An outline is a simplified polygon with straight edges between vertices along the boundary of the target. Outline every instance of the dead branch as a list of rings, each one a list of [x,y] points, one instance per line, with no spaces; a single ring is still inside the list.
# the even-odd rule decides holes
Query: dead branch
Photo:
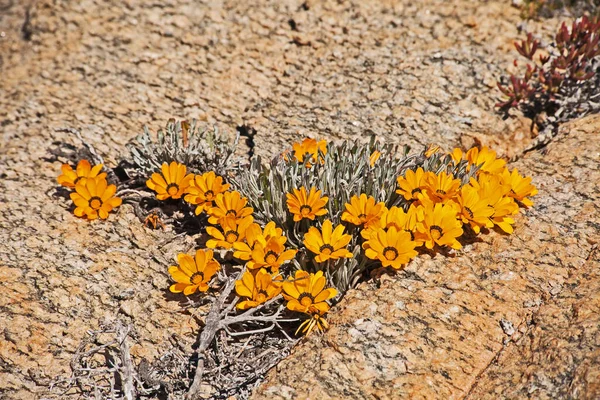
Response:
[[[122,366],[119,370],[119,375],[121,376],[122,388],[123,393],[126,400],[133,400],[137,398],[136,389],[134,384],[135,370],[131,357],[129,347],[127,340],[130,330],[130,326],[124,326],[121,321],[118,321],[116,330],[119,346]]]

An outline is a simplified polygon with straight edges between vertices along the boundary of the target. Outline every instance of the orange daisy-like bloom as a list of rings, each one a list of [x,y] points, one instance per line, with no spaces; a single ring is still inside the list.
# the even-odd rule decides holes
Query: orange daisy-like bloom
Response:
[[[470,185],[466,185],[461,188],[460,193],[456,200],[458,205],[460,206],[459,217],[464,224],[469,224],[475,233],[479,233],[481,227],[493,228],[493,223],[490,219],[494,212],[493,208],[489,206],[486,199],[481,199],[476,188]]]
[[[470,184],[476,188],[481,199],[487,203],[494,211],[490,218],[493,223],[505,232],[510,234],[513,233],[513,228],[514,220],[511,216],[518,213],[519,208],[516,202],[508,194],[510,191],[510,186],[504,184],[498,176],[487,174],[480,174],[477,180],[471,178]]]
[[[527,197],[536,195],[538,192],[537,188],[531,184],[532,177],[522,177],[515,168],[511,173],[506,167],[500,176],[505,186],[510,186],[510,191],[506,194],[527,207],[533,206],[533,202]]]
[[[424,211],[423,209],[424,218],[422,222],[418,227],[419,232],[422,236],[426,247],[431,250],[436,243],[441,246],[446,245],[456,249],[460,249],[462,245],[458,242],[457,238],[461,236],[463,232],[462,227],[462,222],[457,219],[457,212],[455,207],[441,203],[435,203],[428,201],[424,205]]]
[[[324,207],[327,203],[329,197],[321,197],[321,190],[317,190],[313,186],[308,194],[305,188],[301,186],[300,190],[294,188],[292,193],[286,193],[288,210],[293,214],[293,220],[296,222],[300,221],[305,218],[312,220],[314,220],[316,216],[326,215],[327,211]]]
[[[97,218],[106,219],[110,211],[114,208],[119,206],[122,202],[121,198],[115,197],[116,189],[115,185],[109,185],[103,175],[91,178],[87,178],[79,182],[75,187],[75,191],[69,195],[76,207],[73,213],[79,217],[85,216],[89,221]]]
[[[149,188],[157,193],[157,199],[161,200],[165,200],[169,198],[178,199],[182,197],[188,188],[193,178],[193,174],[186,174],[187,169],[185,165],[173,161],[171,164],[163,163],[161,169],[162,174],[158,173],[153,173],[150,180],[149,178],[146,183]]]
[[[417,255],[417,251],[414,250],[417,244],[411,237],[410,233],[392,226],[387,231],[380,228],[373,233],[368,241],[363,244],[363,248],[365,248],[365,254],[368,258],[381,261],[383,267],[391,266],[392,268],[399,269]]]
[[[395,227],[397,231],[404,231],[410,234],[411,238],[413,241],[417,240],[417,225],[423,218],[423,208],[421,205],[415,206],[413,202],[406,213],[402,208],[394,206],[388,210],[385,210],[378,225],[363,229],[361,232],[362,237],[367,240],[380,228],[386,230],[392,227]]]
[[[220,229],[211,226],[206,228],[206,232],[213,237],[206,242],[206,246],[213,249],[218,248],[231,249],[236,242],[242,242],[245,238],[247,228],[253,223],[253,216],[247,216],[239,220],[233,217],[222,218],[220,224]]]
[[[198,205],[194,213],[198,216],[202,211],[207,211],[214,206],[214,201],[217,195],[226,192],[230,186],[229,184],[223,184],[223,178],[217,175],[212,171],[200,175],[196,175],[193,180],[190,181],[190,185],[187,189],[187,193],[184,198],[185,201],[191,204]]]
[[[275,238],[271,238],[264,247],[261,242],[256,243],[252,252],[252,257],[247,264],[247,268],[251,270],[265,267],[270,268],[273,273],[277,273],[279,270],[282,264],[294,258],[298,250],[288,249],[287,251],[281,241]]]
[[[435,174],[431,172],[427,172],[424,177],[425,183],[425,190],[430,199],[436,202],[444,202],[453,199],[458,193],[461,183],[459,179],[455,179],[453,175],[443,171],[439,174]]]
[[[506,161],[497,158],[495,152],[484,146],[480,149],[475,147],[469,150],[466,154],[466,158],[470,164],[481,165],[479,171],[486,172],[492,174],[500,174],[505,167]]]
[[[75,170],[68,164],[63,164],[61,167],[62,174],[58,176],[57,180],[60,185],[70,188],[74,188],[80,182],[88,178],[93,178],[97,176],[104,178],[106,178],[106,173],[99,174],[103,167],[103,164],[99,164],[92,167],[88,160],[80,160]]]
[[[174,293],[184,293],[184,295],[190,295],[197,291],[206,292],[209,288],[208,283],[220,268],[219,264],[213,257],[213,251],[206,249],[200,249],[196,251],[195,259],[189,255],[184,253],[177,255],[179,266],[171,266],[168,270],[172,278],[176,283],[170,286],[170,291]]]
[[[246,206],[248,199],[241,196],[239,192],[235,191],[231,192],[227,192],[217,195],[215,199],[215,206],[208,210],[209,217],[208,221],[212,224],[216,224],[226,217],[232,217],[236,219],[241,219],[252,214],[253,208]]]
[[[311,314],[315,314],[323,315],[329,310],[330,306],[326,301],[336,296],[338,292],[335,288],[329,288],[325,289],[326,281],[322,271],[319,271],[314,274],[309,274],[307,271],[299,270],[295,272],[295,277],[289,279],[283,283],[283,296],[288,301],[287,306],[288,310]]]
[[[344,234],[344,226],[340,224],[334,230],[330,220],[325,220],[322,227],[322,231],[314,227],[310,227],[308,232],[304,236],[303,242],[307,249],[316,254],[315,260],[320,263],[330,259],[349,258],[354,257],[352,253],[348,251],[346,247],[349,243],[352,237],[348,234]]]
[[[407,170],[404,176],[397,177],[397,181],[399,188],[396,192],[404,197],[406,201],[418,200],[420,195],[426,184],[424,180],[425,173],[423,168],[419,167],[416,171],[411,170]]]
[[[378,224],[382,214],[385,210],[385,206],[383,202],[375,203],[375,198],[362,193],[360,197],[354,196],[350,199],[350,203],[345,203],[345,210],[342,214],[341,219],[343,220],[359,226],[367,227]]]
[[[265,227],[263,231],[257,223],[252,224],[245,230],[245,242],[237,242],[233,243],[233,247],[235,250],[233,256],[241,260],[250,260],[252,257],[252,253],[257,243],[261,243],[264,248],[269,240],[273,239],[282,245],[287,241],[286,237],[282,235],[282,229],[277,227],[273,221],[270,221]]]
[[[294,143],[293,146],[294,156],[299,163],[304,163],[306,167],[310,168],[312,164],[317,162],[318,157],[321,164],[325,163],[323,157],[319,157],[319,152],[324,156],[327,152],[327,144],[325,140],[318,141],[310,138],[306,138],[300,143]]]
[[[282,291],[282,282],[273,281],[273,276],[264,269],[260,269],[254,274],[247,270],[239,281],[238,279],[235,283],[236,292],[238,296],[247,298],[248,299],[237,304],[237,308],[243,310],[256,307],[277,296]]]

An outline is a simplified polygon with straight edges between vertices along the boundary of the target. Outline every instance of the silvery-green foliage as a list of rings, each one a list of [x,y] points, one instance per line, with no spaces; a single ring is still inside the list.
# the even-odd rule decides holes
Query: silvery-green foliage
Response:
[[[227,178],[240,168],[241,159],[235,153],[239,138],[239,133],[232,143],[226,134],[219,133],[216,126],[211,127],[205,124],[199,124],[195,119],[191,122],[170,120],[164,129],[159,130],[154,139],[146,126],[143,133],[127,145],[130,152],[130,159],[133,170],[131,175],[138,178],[145,179],[154,172],[159,171],[162,164],[174,161],[185,164],[190,172],[198,174],[210,171]]]
[[[344,142],[340,144],[328,143],[326,154],[318,154],[322,162],[312,162],[310,167],[297,161],[291,154],[276,157],[265,165],[258,156],[252,159],[248,168],[241,171],[230,180],[232,186],[248,199],[248,205],[254,209],[253,215],[256,221],[263,226],[271,220],[281,227],[288,238],[288,246],[299,249],[297,259],[293,261],[296,268],[310,271],[323,270],[331,283],[342,294],[349,288],[355,286],[370,267],[380,264],[367,258],[362,251],[362,240],[359,227],[344,222],[345,232],[353,236],[348,248],[354,254],[353,258],[333,260],[323,263],[315,263],[313,254],[303,247],[303,237],[311,225],[320,229],[323,220],[330,219],[334,227],[342,223],[341,216],[350,198],[363,193],[385,203],[386,207],[399,206],[407,210],[410,204],[397,194],[397,178],[405,174],[408,169],[415,170],[421,166],[425,171],[451,173],[465,184],[477,173],[474,166],[467,172],[467,160],[455,164],[450,156],[442,153],[426,154],[427,149],[409,155],[409,148],[405,146],[382,144],[372,139],[369,144]],[[295,223],[286,203],[286,194],[303,186],[309,191],[314,186],[330,199],[326,206],[328,213],[314,221],[304,220]],[[369,158],[375,149],[382,154],[372,167]]]

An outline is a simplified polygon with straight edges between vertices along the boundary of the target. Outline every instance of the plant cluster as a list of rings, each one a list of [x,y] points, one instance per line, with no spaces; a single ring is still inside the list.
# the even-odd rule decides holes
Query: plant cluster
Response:
[[[563,121],[599,110],[598,93],[600,86],[600,79],[598,72],[600,65],[600,17],[596,16],[589,18],[585,16],[574,21],[569,28],[564,21],[556,33],[553,44],[544,45],[529,32],[524,40],[515,43],[516,51],[527,60],[522,76],[510,75],[507,83],[505,78],[498,83],[498,87],[506,98],[496,106],[505,111],[513,108],[518,108],[531,118],[544,114],[552,121]]]
[[[257,347],[268,338],[267,333],[275,329],[287,343],[294,343],[283,324],[294,323],[295,335],[328,330],[327,313],[348,289],[382,269],[400,270],[418,254],[455,251],[477,234],[496,228],[506,233],[512,233],[514,220],[520,206],[530,207],[537,189],[515,169],[511,171],[489,148],[474,148],[464,153],[458,148],[447,154],[433,145],[417,153],[410,153],[408,148],[378,142],[373,138],[368,144],[335,143],[306,139],[267,163],[256,156],[247,168],[235,169],[235,174],[201,170],[201,161],[189,159],[190,166],[175,159],[175,155],[164,150],[149,163],[136,161],[137,177],[145,173],[147,193],[141,197],[135,189],[125,189],[121,193],[135,192],[137,199],[153,196],[157,202],[167,202],[204,227],[203,238],[194,254],[178,253],[177,264],[167,268],[172,281],[168,290],[191,299],[196,293],[211,300],[211,307],[198,340],[198,362],[188,396],[198,394],[207,366],[215,365],[209,349],[220,329],[232,338],[248,334]],[[115,185],[108,185],[101,164],[93,167],[83,159],[75,170],[64,164],[58,182],[76,190],[70,195],[76,205],[75,214],[86,219],[106,218],[110,209],[120,204]],[[190,150],[182,144],[186,134],[181,123],[169,122],[170,143],[180,143],[180,156]],[[252,357],[241,367],[246,375],[255,370]],[[278,341],[278,356],[267,361],[275,364],[286,350]],[[142,157],[141,145],[133,145],[132,153]],[[248,349],[245,343],[237,353],[242,355]],[[216,147],[226,145],[221,139]],[[226,165],[218,161],[210,165]]]

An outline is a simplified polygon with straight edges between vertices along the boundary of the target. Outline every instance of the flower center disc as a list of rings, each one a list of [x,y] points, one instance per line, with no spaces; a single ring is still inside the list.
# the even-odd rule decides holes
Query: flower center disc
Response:
[[[208,191],[204,193],[204,195],[207,201],[212,201],[214,197],[214,192],[212,190],[208,190]]]
[[[333,247],[329,244],[324,244],[324,245],[320,247],[320,253],[327,255],[330,255],[333,251]]]
[[[95,196],[96,197],[92,197],[89,202],[90,207],[95,210],[99,209],[102,205],[102,201],[99,197]]]
[[[179,189],[179,188],[178,184],[174,183],[172,183],[168,185],[166,189],[167,193],[172,196],[178,193]]]
[[[237,232],[233,231],[227,231],[225,234],[225,238],[227,242],[232,243],[236,242],[239,237],[239,235]]]
[[[204,279],[204,275],[203,272],[197,272],[193,274],[192,275],[190,278],[190,283],[196,285],[200,284]]]
[[[434,226],[431,226],[430,231],[432,238],[435,240],[439,239],[443,234],[443,232],[442,228],[436,225],[432,225]]]
[[[365,223],[367,219],[366,214],[359,214],[358,217],[361,223]]]
[[[237,214],[235,210],[231,209],[226,212],[226,216],[237,216]]]
[[[298,300],[301,305],[307,307],[313,304],[314,303],[314,299],[312,295],[309,293],[305,293],[307,292],[303,293],[299,296]]]
[[[277,261],[278,255],[278,254],[273,251],[269,251],[266,255],[265,260],[268,264],[273,264]]]
[[[261,290],[257,293],[256,300],[256,301],[260,303],[264,303],[267,300],[268,296],[267,292],[263,290]]]
[[[391,247],[387,247],[383,250],[383,254],[386,259],[391,261],[396,259],[398,255],[398,251],[395,248]]]
[[[300,208],[300,212],[303,217],[305,217],[309,215],[312,210],[312,209],[310,206],[306,205],[302,205]]]

